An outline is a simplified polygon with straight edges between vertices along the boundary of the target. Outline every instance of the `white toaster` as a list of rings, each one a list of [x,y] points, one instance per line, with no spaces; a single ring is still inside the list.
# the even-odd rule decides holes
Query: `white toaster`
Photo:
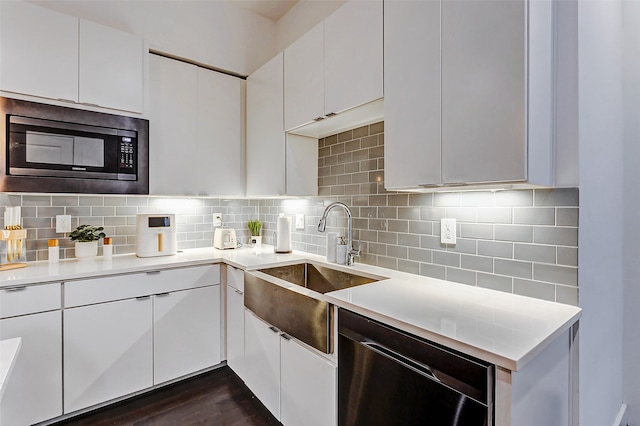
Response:
[[[177,242],[175,218],[175,214],[138,214],[136,218],[136,255],[139,257],[151,257],[158,256],[173,255],[177,253]]]
[[[235,249],[237,246],[236,234],[234,229],[228,228],[216,228],[214,234],[214,248],[219,249]]]

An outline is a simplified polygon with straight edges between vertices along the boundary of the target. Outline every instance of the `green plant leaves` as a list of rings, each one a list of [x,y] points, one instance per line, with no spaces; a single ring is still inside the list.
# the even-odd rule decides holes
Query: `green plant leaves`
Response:
[[[97,227],[89,225],[80,225],[73,231],[68,235],[72,241],[87,242],[95,241],[105,237],[107,235],[103,231],[105,227]]]

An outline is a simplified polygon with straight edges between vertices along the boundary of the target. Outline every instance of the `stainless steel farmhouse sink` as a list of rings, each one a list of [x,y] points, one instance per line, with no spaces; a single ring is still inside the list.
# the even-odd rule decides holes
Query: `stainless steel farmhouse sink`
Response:
[[[320,297],[324,293],[379,281],[387,278],[359,272],[356,273],[313,263],[303,262],[295,264],[245,272],[245,288],[244,305],[258,316],[283,332],[296,338],[325,353],[331,353],[333,349],[333,316],[330,304]],[[309,291],[296,291],[297,287],[305,288]]]

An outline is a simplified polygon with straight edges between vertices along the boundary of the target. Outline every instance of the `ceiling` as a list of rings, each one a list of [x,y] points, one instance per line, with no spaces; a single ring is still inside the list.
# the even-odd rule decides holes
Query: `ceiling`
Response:
[[[260,15],[268,18],[275,22],[276,22],[295,4],[299,0],[233,0],[230,2],[239,7],[250,10]]]

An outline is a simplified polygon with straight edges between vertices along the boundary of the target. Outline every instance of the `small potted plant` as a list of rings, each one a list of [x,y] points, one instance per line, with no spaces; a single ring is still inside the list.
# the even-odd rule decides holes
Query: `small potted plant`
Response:
[[[98,240],[105,237],[106,235],[103,231],[104,227],[97,227],[89,225],[80,225],[69,235],[70,239],[75,242],[75,254],[76,258],[83,260],[95,258],[97,256]]]
[[[261,220],[256,219],[248,221],[248,227],[250,231],[251,236],[250,238],[250,242],[252,245],[259,246],[261,245],[261,235],[260,235],[262,224]]]

